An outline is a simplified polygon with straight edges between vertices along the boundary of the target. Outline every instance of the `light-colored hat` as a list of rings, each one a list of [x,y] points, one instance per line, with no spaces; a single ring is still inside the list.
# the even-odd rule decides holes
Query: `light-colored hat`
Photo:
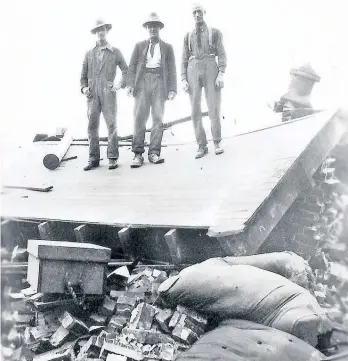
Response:
[[[164,23],[162,22],[156,12],[151,12],[148,18],[143,24],[144,27],[148,27],[146,26],[151,23],[155,23],[159,24],[160,28],[162,29],[164,27]]]
[[[105,26],[105,27],[107,30],[108,31],[112,28],[112,24],[108,23],[107,23],[102,19],[97,19],[95,25],[91,30],[91,33],[94,34],[95,34],[97,29],[101,27]]]
[[[199,10],[203,12],[205,15],[206,11],[205,8],[200,4],[199,3],[195,3],[192,8],[192,13]]]
[[[296,75],[301,76],[305,78],[309,79],[315,82],[319,82],[321,78],[315,71],[309,63],[304,64],[304,65],[297,68],[295,68],[291,69],[290,74],[292,75]]]

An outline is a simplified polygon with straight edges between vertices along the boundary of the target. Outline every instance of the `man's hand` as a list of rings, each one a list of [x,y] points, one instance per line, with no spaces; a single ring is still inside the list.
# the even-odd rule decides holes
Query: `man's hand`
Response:
[[[176,97],[176,93],[174,91],[170,91],[168,95],[168,100],[172,100]]]
[[[215,86],[219,88],[223,88],[224,86],[224,74],[220,72],[219,72],[215,82]]]
[[[108,82],[108,84],[110,88],[111,91],[114,92],[115,92],[121,88],[121,84],[119,83],[118,82],[115,86],[112,82]]]
[[[82,90],[83,94],[88,98],[91,98],[92,96],[91,92],[90,91],[89,87],[84,87]]]
[[[185,79],[183,80],[182,81],[182,87],[185,92],[189,92],[189,85],[186,79]]]
[[[134,88],[130,87],[127,87],[127,95],[130,96],[134,96]]]

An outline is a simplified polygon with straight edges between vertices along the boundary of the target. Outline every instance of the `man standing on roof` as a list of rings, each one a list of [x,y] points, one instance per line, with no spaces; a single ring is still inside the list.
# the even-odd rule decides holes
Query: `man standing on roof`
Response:
[[[202,158],[208,151],[206,135],[202,122],[201,102],[202,88],[204,87],[205,91],[205,95],[211,122],[211,128],[215,149],[215,155],[223,154],[223,150],[220,146],[221,136],[220,106],[221,102],[221,89],[224,85],[224,74],[226,67],[226,56],[221,33],[218,29],[208,27],[204,20],[205,9],[200,5],[195,5],[192,10],[196,28],[185,36],[181,70],[182,81],[184,90],[189,93],[192,109],[192,117],[196,139],[199,147],[195,158]],[[219,60],[216,64],[216,56]]]
[[[131,58],[127,78],[128,94],[135,97],[134,116],[134,129],[132,149],[134,153],[134,158],[131,167],[136,168],[142,166],[144,160],[143,156],[146,125],[151,108],[153,123],[148,154],[148,158],[151,163],[158,164],[163,163],[164,159],[160,157],[163,132],[163,120],[165,101],[174,99],[177,92],[177,85],[175,59],[173,49],[171,45],[161,40],[159,36],[159,32],[164,26],[156,13],[151,13],[149,17],[142,25],[149,31],[149,39],[136,44]]]
[[[116,95],[116,91],[126,86],[126,76],[128,68],[123,56],[120,50],[110,45],[107,41],[107,35],[112,25],[101,20],[97,20],[95,25],[91,30],[91,34],[96,34],[97,40],[96,46],[86,53],[83,63],[80,83],[81,87],[81,91],[87,98],[87,102],[89,150],[89,163],[83,170],[88,171],[99,166],[100,159],[99,130],[100,115],[102,111],[107,126],[108,134],[107,158],[109,159],[109,169],[116,169],[119,155],[116,119],[117,108]],[[117,66],[121,68],[122,74],[121,80],[118,84],[114,84]]]

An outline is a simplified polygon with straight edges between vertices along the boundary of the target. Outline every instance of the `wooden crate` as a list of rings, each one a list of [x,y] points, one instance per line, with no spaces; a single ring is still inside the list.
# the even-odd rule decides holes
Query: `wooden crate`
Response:
[[[104,277],[106,265],[110,259],[111,249],[88,243],[62,242],[58,241],[28,240],[28,245],[27,249],[29,253],[27,279],[31,286],[36,292],[49,293],[67,293],[65,284],[68,279],[74,286],[81,280],[81,288],[85,294],[103,294]]]

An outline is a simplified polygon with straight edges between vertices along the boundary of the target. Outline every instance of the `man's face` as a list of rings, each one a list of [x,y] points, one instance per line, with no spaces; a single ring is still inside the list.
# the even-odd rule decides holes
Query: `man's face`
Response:
[[[149,23],[147,26],[147,27],[149,34],[150,38],[153,39],[159,38],[159,34],[160,28],[159,24],[155,23]]]
[[[106,40],[107,34],[108,32],[105,26],[102,26],[96,29],[96,34],[97,38],[99,41]]]
[[[203,16],[204,16],[202,11],[200,10],[196,10],[193,12],[193,16],[196,23],[199,24],[203,22]]]

